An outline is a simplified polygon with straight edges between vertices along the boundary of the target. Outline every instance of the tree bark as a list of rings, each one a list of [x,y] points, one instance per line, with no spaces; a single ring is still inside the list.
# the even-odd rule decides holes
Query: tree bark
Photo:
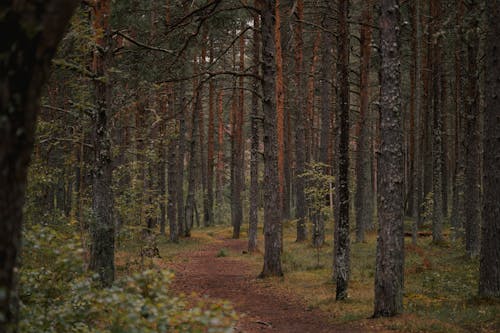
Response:
[[[475,257],[479,254],[480,242],[480,222],[481,218],[480,197],[480,147],[479,124],[479,95],[478,82],[479,78],[478,61],[479,39],[477,31],[479,24],[479,3],[475,1],[466,2],[466,8],[468,12],[467,23],[466,43],[468,60],[467,77],[468,85],[465,124],[465,184],[464,201],[467,205],[465,212],[465,242],[467,254],[471,257]]]
[[[333,47],[334,47],[332,30],[333,22],[330,18],[333,4],[329,1],[325,1],[325,7],[321,24],[323,30],[321,34],[321,43],[323,46],[321,50],[320,79],[320,96],[321,118],[319,154],[319,162],[324,164],[323,172],[326,174],[331,174],[331,169],[328,165],[329,159],[329,154],[330,128],[332,113],[332,102],[331,95],[333,83]],[[312,235],[312,245],[315,247],[320,247],[324,244],[325,238],[325,217],[321,212],[313,218]]]
[[[400,65],[400,23],[399,0],[381,0],[380,31],[380,48],[381,56],[380,79],[381,88],[380,93],[380,117],[381,143],[378,164],[378,205],[379,231],[378,235],[375,280],[375,296],[374,317],[387,316],[393,316],[402,312],[403,308],[404,243],[403,224],[404,207],[403,196],[403,137],[401,119],[401,99],[400,84],[401,80]]]
[[[259,199],[259,118],[259,98],[258,94],[259,88],[259,81],[256,77],[253,81],[252,88],[255,92],[252,94],[251,125],[251,146],[250,169],[250,201],[249,218],[248,241],[248,251],[251,253],[257,251],[257,239]],[[253,43],[253,72],[255,75],[259,75],[260,53],[260,35],[258,31],[260,28],[260,18],[258,14],[254,14],[253,18],[254,22]],[[259,4],[255,0],[256,5]]]
[[[339,18],[338,23],[338,50],[339,100],[339,106],[338,123],[339,129],[338,152],[337,156],[338,164],[338,169],[336,183],[336,194],[338,202],[338,219],[335,223],[334,266],[334,278],[336,282],[336,300],[342,300],[347,298],[348,283],[350,272],[350,251],[349,216],[349,112],[350,105],[349,100],[349,30],[348,26],[349,6],[349,0],[338,0],[338,7]]]
[[[0,27],[2,44],[0,52],[3,59],[0,65],[0,89],[2,93],[0,100],[0,157],[0,218],[0,303],[0,332],[17,332],[17,300],[15,270],[18,255],[21,249],[22,212],[25,196],[27,171],[34,142],[35,125],[38,111],[41,89],[47,78],[52,58],[63,35],[77,3],[76,1],[51,0],[40,3],[33,1],[25,1],[21,3],[14,1],[4,2],[1,6],[3,14],[0,19]],[[34,24],[38,27],[35,32],[25,28]]]
[[[370,25],[372,20],[371,15],[373,8],[373,0],[363,2],[362,22],[366,24],[361,26],[360,37],[360,50],[361,54],[360,67],[360,111],[358,123],[359,132],[356,156],[356,194],[355,198],[356,220],[356,242],[364,242],[366,229],[372,226],[373,210],[373,200],[371,170],[371,159],[369,125],[369,83],[372,31]]]
[[[99,274],[101,283],[105,286],[110,286],[114,279],[114,226],[113,215],[112,178],[110,124],[111,112],[111,85],[108,71],[112,55],[111,44],[111,32],[109,22],[111,7],[111,1],[107,0],[96,1],[93,10],[93,25],[96,42],[99,49],[94,51],[93,68],[95,74],[101,80],[94,80],[95,110],[92,115],[92,141],[94,152],[92,179],[93,179],[92,198],[93,220],[90,225],[91,244],[89,268]]]
[[[262,41],[262,73],[263,115],[264,113],[263,126],[264,158],[264,236],[265,240],[264,265],[260,277],[277,276],[282,276],[281,249],[281,210],[279,190],[278,157],[277,119],[276,98],[276,82],[275,43],[275,28],[276,20],[275,15],[276,5],[274,0],[267,0],[262,3],[261,16],[262,21],[261,25]]]
[[[305,80],[303,52],[304,47],[303,36],[303,28],[302,21],[304,17],[304,4],[303,0],[298,0],[296,10],[297,18],[294,29],[295,53],[295,84],[296,90],[295,99],[296,103],[295,110],[295,157],[296,161],[295,178],[296,206],[296,216],[297,222],[296,233],[296,241],[301,242],[307,240],[306,215],[306,203],[304,189],[304,180],[301,176],[305,170],[306,148],[306,129],[304,125],[305,117],[304,118],[305,104],[302,92],[305,90]]]
[[[489,297],[500,297],[500,243],[498,239],[500,232],[500,151],[500,120],[499,111],[500,89],[500,0],[492,0],[487,2],[486,9],[486,16],[488,29],[485,46],[486,67],[484,93],[485,91],[484,132],[484,172],[483,177],[484,185],[484,204],[480,260],[479,295]]]
[[[440,27],[441,4],[439,0],[430,1],[430,9],[432,20],[429,33],[432,35],[431,51],[432,59],[431,63],[432,83],[432,95],[433,107],[432,111],[433,119],[432,142],[433,172],[432,178],[433,192],[432,232],[433,243],[440,243],[443,239],[442,231],[443,215],[442,176],[443,178],[442,167],[443,163],[442,156],[442,118],[442,114],[444,111],[441,106],[441,75],[442,75],[440,54],[441,56],[439,31]]]

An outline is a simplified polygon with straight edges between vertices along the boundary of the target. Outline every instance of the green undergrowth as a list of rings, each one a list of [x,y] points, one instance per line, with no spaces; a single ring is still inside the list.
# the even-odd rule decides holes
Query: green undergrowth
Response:
[[[25,230],[21,270],[19,276],[20,332],[35,333],[44,332],[115,333],[182,332],[232,332],[237,317],[231,306],[226,302],[195,298],[197,302],[171,292],[169,286],[173,277],[172,272],[152,263],[139,269],[122,269],[113,285],[107,288],[100,288],[97,277],[86,270],[85,258],[86,252],[81,247],[81,241],[72,233],[62,232],[53,228],[34,226]],[[177,248],[195,248],[202,243],[191,240],[180,243]],[[130,251],[135,252],[141,245],[135,244]],[[160,240],[159,245],[171,246]]]
[[[326,245],[318,249],[311,246],[309,242],[295,243],[295,222],[284,222],[284,239],[283,266],[285,277],[281,279],[271,279],[271,284],[306,301],[308,308],[320,308],[331,315],[333,322],[363,327],[368,331],[372,330],[411,332],[500,332],[500,301],[477,299],[478,260],[469,259],[464,255],[465,251],[461,245],[450,241],[445,237],[445,241],[438,245],[434,245],[426,234],[419,238],[416,246],[412,245],[410,237],[406,237],[405,254],[405,281],[404,314],[394,318],[370,319],[373,309],[376,236],[376,231],[369,232],[364,243],[351,243],[351,271],[348,300],[340,302],[335,301],[335,285],[332,281],[332,238],[333,232],[330,222],[327,231]],[[231,235],[230,226],[196,230],[195,235],[204,234],[214,241]],[[262,264],[263,242],[262,230],[258,232],[260,252],[254,255],[230,253],[257,267]],[[246,225],[242,231],[242,238],[246,236]],[[406,225],[411,228],[411,221],[406,221]],[[447,237],[450,231],[444,230]]]

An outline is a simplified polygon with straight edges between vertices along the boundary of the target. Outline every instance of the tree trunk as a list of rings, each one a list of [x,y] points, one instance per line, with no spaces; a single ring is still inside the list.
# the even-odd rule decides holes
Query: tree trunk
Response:
[[[91,244],[89,268],[99,274],[101,283],[105,286],[110,286],[114,279],[114,227],[113,214],[112,179],[110,124],[111,112],[111,91],[110,80],[108,71],[112,55],[111,50],[111,32],[109,24],[111,1],[107,0],[96,1],[94,9],[93,26],[97,45],[100,49],[94,53],[93,68],[95,76],[106,79],[94,80],[94,90],[96,105],[92,117],[92,142],[94,151],[93,170],[92,177],[93,181],[92,198],[92,206],[94,219],[90,225]]]
[[[381,0],[380,31],[380,47],[381,57],[380,82],[381,86],[380,97],[380,117],[381,143],[378,164],[378,205],[379,231],[378,235],[375,280],[375,296],[374,317],[387,316],[393,316],[402,312],[403,306],[404,245],[403,220],[404,211],[403,190],[403,140],[401,118],[401,106],[400,83],[401,79],[400,66],[400,25],[399,0]]]
[[[442,114],[444,111],[441,106],[441,74],[442,76],[440,53],[441,55],[440,44],[440,38],[438,32],[440,28],[440,18],[441,12],[440,7],[441,5],[439,0],[430,1],[430,9],[432,20],[429,33],[431,34],[433,39],[430,46],[432,49],[431,53],[432,57],[431,65],[432,81],[432,95],[433,107],[432,111],[433,119],[432,142],[433,172],[432,178],[433,192],[432,230],[432,235],[433,243],[439,243],[443,240],[442,231],[443,217],[442,202],[443,198],[442,193],[442,167],[443,163],[442,158]]]
[[[176,166],[177,170],[176,181],[177,216],[178,230],[178,234],[181,236],[185,236],[186,230],[185,224],[186,218],[185,219],[184,190],[184,175],[186,148],[186,120],[185,115],[187,108],[186,94],[185,96],[186,86],[185,81],[181,81],[179,87],[179,110],[176,110],[178,126],[177,147],[177,159]]]
[[[209,85],[209,106],[207,139],[208,143],[207,152],[207,185],[206,194],[207,200],[206,215],[204,221],[207,226],[212,226],[214,223],[213,209],[214,199],[213,183],[214,177],[214,169],[215,133],[215,125],[214,121],[215,115],[215,84],[213,80],[210,80]],[[213,43],[212,37],[210,40],[210,50],[209,54],[210,58],[210,64],[212,63],[214,58]]]
[[[342,300],[347,298],[347,291],[350,272],[350,246],[349,223],[349,128],[349,110],[350,106],[349,99],[349,31],[348,27],[349,5],[349,0],[338,0],[338,7],[339,18],[338,23],[338,53],[339,97],[339,106],[338,125],[340,130],[338,144],[338,169],[336,183],[336,194],[338,202],[338,219],[335,223],[334,266],[334,276],[336,283],[336,300]]]
[[[361,26],[360,37],[360,50],[361,54],[360,69],[360,111],[358,123],[359,132],[356,156],[356,176],[357,174],[356,187],[355,205],[356,211],[356,242],[364,242],[366,229],[372,225],[373,211],[373,200],[371,172],[371,159],[369,125],[369,83],[372,30],[370,26],[372,20],[371,15],[373,8],[373,0],[364,2],[362,16],[362,22],[366,24]]]
[[[305,170],[306,148],[306,137],[304,124],[305,120],[304,114],[305,108],[303,94],[305,83],[303,51],[304,46],[303,37],[303,28],[302,21],[304,17],[304,4],[303,0],[298,0],[296,9],[297,19],[294,29],[295,51],[295,84],[296,90],[295,99],[296,103],[295,110],[295,157],[296,161],[295,180],[296,204],[296,213],[295,217],[297,221],[297,232],[296,241],[301,242],[307,240],[306,215],[306,203],[304,189],[304,180],[301,176]]]
[[[463,37],[462,28],[459,28],[455,43],[455,129],[454,158],[455,162],[453,176],[453,190],[451,219],[452,237],[454,240],[459,237],[464,226],[464,162],[465,158],[464,153],[464,135],[463,130],[464,126],[464,108],[466,104],[464,89],[463,68],[465,61],[465,56],[463,48]],[[457,0],[456,26],[461,27],[463,17],[465,8],[462,0]]]
[[[500,122],[499,111],[500,83],[500,0],[492,0],[487,2],[486,13],[488,31],[485,46],[486,67],[485,80],[484,143],[484,172],[483,177],[484,185],[484,207],[481,244],[480,261],[479,295],[489,297],[500,297],[500,243],[498,239],[500,232],[500,147]]]
[[[274,0],[268,0],[262,3],[261,15],[262,21],[261,27],[262,39],[262,76],[263,112],[264,116],[263,123],[264,161],[264,232],[265,243],[264,264],[260,277],[277,276],[282,276],[281,251],[281,211],[279,190],[278,157],[277,119],[276,98],[276,81],[275,44],[275,14],[276,6]]]
[[[467,39],[468,71],[467,76],[468,86],[465,125],[465,184],[464,201],[467,205],[465,212],[465,242],[467,254],[471,257],[475,257],[479,254],[480,240],[480,221],[481,217],[480,200],[480,147],[479,124],[479,95],[478,82],[479,78],[478,61],[479,39],[477,31],[479,24],[479,3],[476,1],[466,2],[468,12]]]
[[[172,84],[167,87],[168,114],[173,121],[171,121],[174,134],[169,137],[167,148],[167,179],[168,187],[167,210],[167,217],[169,224],[169,240],[173,242],[178,242],[179,236],[179,225],[177,212],[176,210],[178,202],[178,179],[177,170],[178,156],[177,158],[178,150],[177,144],[181,135],[175,116],[176,111],[174,105],[175,98]]]
[[[412,215],[414,219],[412,231],[412,242],[415,246],[417,242],[418,228],[421,224],[422,183],[422,141],[419,139],[422,131],[421,93],[422,78],[421,71],[421,37],[420,8],[420,0],[416,0],[414,5],[412,23],[413,27],[412,42],[412,51],[414,58],[413,64],[414,68],[414,74],[413,76],[415,81],[414,86],[414,123],[415,121],[413,139],[414,152],[412,172],[413,182],[413,194]]]
[[[277,122],[278,155],[279,199],[279,207],[283,210],[285,178],[284,172],[285,136],[285,120],[284,111],[285,113],[284,104],[285,100],[284,95],[283,70],[283,58],[281,44],[281,27],[280,0],[275,0],[275,26],[274,24],[275,32],[274,36],[275,38],[275,51],[276,73],[276,82],[275,86],[276,92]]]
[[[324,5],[328,6],[324,9],[321,25],[323,29],[322,33],[321,42],[323,46],[321,50],[320,79],[320,102],[321,108],[320,147],[319,162],[324,164],[323,172],[326,174],[331,174],[331,170],[328,165],[329,159],[328,150],[329,152],[330,128],[332,113],[332,100],[331,100],[333,68],[333,46],[334,48],[332,29],[333,23],[330,17],[333,10],[331,2],[326,1]],[[312,245],[315,247],[320,247],[324,244],[325,238],[325,218],[321,212],[313,219],[312,234]]]
[[[41,89],[46,80],[53,56],[66,28],[77,2],[71,1],[52,0],[39,3],[28,1],[20,3],[16,1],[8,1],[2,5],[3,14],[0,19],[0,31],[2,31],[2,61],[0,65],[0,87],[2,94],[0,101],[0,143],[0,170],[0,248],[0,290],[2,294],[0,301],[0,332],[17,332],[17,299],[15,270],[18,255],[21,249],[22,212],[25,195],[27,171],[34,142],[35,125],[38,111]],[[38,28],[34,34],[24,28],[28,25],[33,26],[34,23]]]
[[[251,146],[250,169],[250,202],[249,217],[248,240],[248,251],[251,253],[257,251],[257,239],[259,199],[259,118],[259,98],[258,94],[259,88],[259,80],[255,78],[252,85],[254,92],[252,95],[251,124]],[[260,55],[260,35],[258,31],[260,27],[260,18],[258,14],[254,14],[253,21],[254,19],[253,44],[253,74],[258,75],[259,73]]]
[[[218,122],[218,148],[217,157],[216,180],[216,198],[219,205],[222,204],[223,200],[224,173],[224,127],[223,104],[224,90],[220,89],[218,93],[218,116],[217,114]]]
[[[194,101],[191,116],[191,133],[189,143],[189,163],[187,168],[188,170],[188,184],[185,208],[185,220],[184,237],[191,237],[191,231],[197,218],[195,195],[196,187],[196,174],[198,167],[197,151],[199,142],[199,121],[201,102],[201,98],[198,79],[193,79],[193,99]],[[196,56],[193,61],[195,68],[193,73],[198,74],[198,66]]]

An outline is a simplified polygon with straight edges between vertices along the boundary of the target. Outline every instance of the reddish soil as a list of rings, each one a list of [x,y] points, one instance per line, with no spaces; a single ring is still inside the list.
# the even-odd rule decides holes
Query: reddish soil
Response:
[[[200,295],[205,295],[211,298],[229,300],[241,317],[236,327],[236,332],[252,333],[257,332],[315,333],[332,332],[366,332],[366,330],[345,327],[332,324],[328,314],[317,309],[309,309],[305,303],[295,295],[287,294],[275,287],[268,281],[255,278],[259,273],[259,268],[241,259],[234,257],[234,253],[242,253],[246,248],[246,240],[239,240],[225,239],[205,246],[201,250],[183,253],[183,260],[171,264],[171,268],[175,270],[176,276],[173,285],[174,290],[188,294],[194,292]],[[217,257],[217,253],[223,248],[229,249],[233,254],[226,257]]]

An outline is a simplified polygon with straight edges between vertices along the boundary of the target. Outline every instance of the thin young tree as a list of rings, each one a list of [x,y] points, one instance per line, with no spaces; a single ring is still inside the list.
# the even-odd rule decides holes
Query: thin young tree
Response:
[[[403,138],[401,118],[401,97],[400,84],[401,80],[400,65],[400,9],[398,0],[381,0],[381,12],[379,24],[381,61],[380,74],[380,133],[381,139],[378,163],[378,212],[379,224],[375,278],[375,294],[374,317],[387,316],[393,316],[402,312],[403,308],[404,243],[403,224],[404,207],[403,196]]]

